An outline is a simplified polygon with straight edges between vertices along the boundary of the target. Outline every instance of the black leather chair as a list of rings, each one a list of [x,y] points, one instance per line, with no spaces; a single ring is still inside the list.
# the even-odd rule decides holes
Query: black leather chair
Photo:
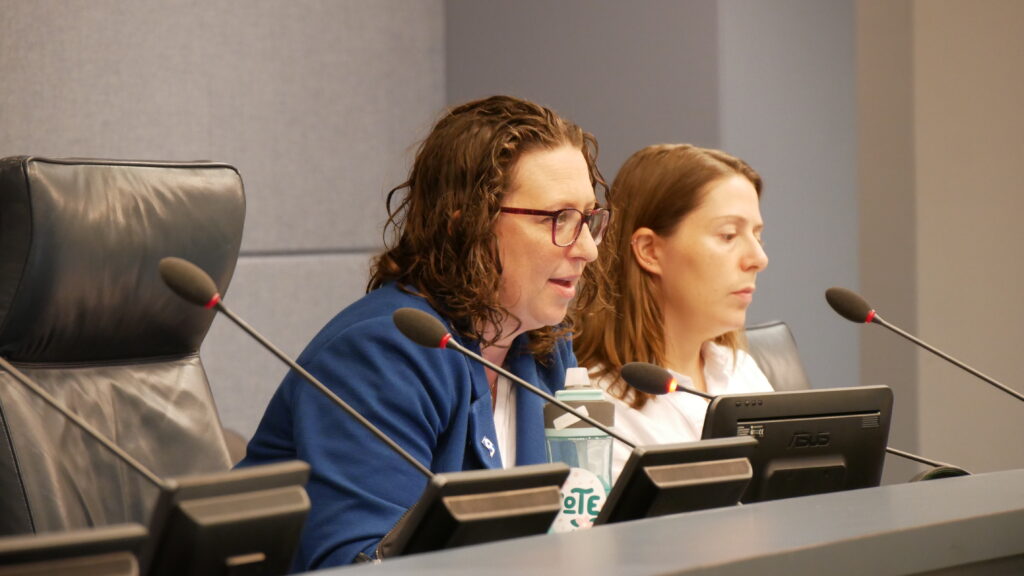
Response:
[[[198,351],[215,314],[185,302],[164,286],[156,269],[160,259],[167,256],[185,257],[207,270],[222,289],[226,289],[234,270],[241,243],[245,206],[241,177],[233,167],[215,162],[171,163],[17,157],[0,160],[0,355],[160,477],[223,471],[231,466],[221,427]],[[0,368],[0,534],[44,532],[135,521],[145,524],[156,490]]]
[[[801,361],[795,340],[787,324],[780,320],[751,326],[745,329],[749,352],[776,391],[788,391],[810,389],[810,384]]]

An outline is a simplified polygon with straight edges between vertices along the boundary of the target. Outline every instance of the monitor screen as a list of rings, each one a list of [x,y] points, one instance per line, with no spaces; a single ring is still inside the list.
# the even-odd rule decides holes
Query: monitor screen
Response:
[[[289,461],[238,469],[221,473],[170,479],[160,494],[151,521],[151,544],[140,559],[145,573],[151,576],[190,574],[196,576],[236,573],[284,574],[288,572],[309,507],[309,501],[303,487],[308,478],[309,465],[300,461]]]
[[[757,447],[750,458],[754,475],[741,501],[750,502],[876,486],[880,483],[890,425],[893,397],[891,390],[885,386],[860,387],[743,394],[718,396],[709,404],[703,430],[703,438],[746,436],[758,439]]]
[[[116,525],[69,531],[0,537],[0,576],[36,576],[44,574],[60,574],[70,576],[81,576],[101,574],[112,576],[129,576],[139,574],[137,557],[147,536],[147,530],[140,524],[120,524]]]
[[[595,525],[611,523],[737,504],[751,478],[751,465],[748,459],[754,452],[757,441],[749,437],[733,437],[682,443],[644,446],[634,448],[596,520]]]
[[[437,474],[428,483],[420,499],[381,543],[382,554],[385,558],[546,533],[560,510],[561,503],[560,488],[570,472],[566,464],[554,463],[501,469],[479,470]]]

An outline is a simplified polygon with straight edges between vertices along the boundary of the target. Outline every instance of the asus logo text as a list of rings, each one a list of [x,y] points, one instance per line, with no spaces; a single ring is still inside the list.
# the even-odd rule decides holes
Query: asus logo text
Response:
[[[797,432],[793,436],[789,444],[789,448],[822,447],[829,445],[830,441],[830,432],[810,433]]]

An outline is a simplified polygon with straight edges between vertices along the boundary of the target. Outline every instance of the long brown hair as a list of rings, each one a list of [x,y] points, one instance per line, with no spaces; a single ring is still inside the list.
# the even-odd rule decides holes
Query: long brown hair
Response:
[[[639,409],[653,396],[632,389],[618,377],[624,363],[639,361],[664,366],[666,348],[661,307],[655,293],[652,275],[637,264],[630,244],[633,232],[646,226],[662,237],[671,236],[685,217],[700,205],[710,184],[728,176],[740,175],[751,181],[760,198],[762,183],[760,176],[746,162],[720,151],[683,144],[665,144],[647,147],[633,154],[622,167],[612,185],[610,197],[611,208],[615,216],[608,228],[596,266],[603,274],[603,280],[597,288],[596,301],[609,304],[580,311],[573,343],[580,366],[599,367],[599,376],[615,375],[608,391]],[[743,345],[742,332],[734,331],[716,337],[715,342],[734,349]]]
[[[511,96],[494,96],[464,104],[445,112],[420,146],[407,181],[391,190],[387,198],[388,221],[384,232],[385,251],[373,260],[367,292],[390,282],[397,282],[403,289],[423,295],[464,336],[488,346],[499,340],[504,319],[515,318],[498,300],[502,267],[493,230],[504,193],[509,189],[517,160],[526,152],[568,145],[579,149],[586,159],[592,184],[603,189],[607,186],[597,168],[597,142],[593,136],[549,109]],[[530,331],[530,351],[542,356],[551,353],[557,340],[572,330],[572,322],[568,317],[563,325]],[[593,295],[591,275],[585,268],[578,299],[587,303]],[[487,340],[483,334],[487,325],[497,331]]]

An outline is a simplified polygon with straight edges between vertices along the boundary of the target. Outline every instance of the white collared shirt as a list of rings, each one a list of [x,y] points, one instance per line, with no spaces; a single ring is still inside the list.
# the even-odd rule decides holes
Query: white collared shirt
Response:
[[[494,413],[494,421],[498,447],[502,460],[502,467],[506,469],[515,466],[516,450],[516,436],[515,431],[516,415],[515,388],[510,381],[503,376],[499,375],[496,382],[496,399]]]
[[[653,397],[639,410],[632,408],[628,404],[606,392],[605,397],[615,404],[615,431],[638,445],[645,445],[695,441],[701,438],[708,401],[698,396],[678,391],[667,395]],[[704,359],[704,375],[708,393],[714,395],[769,391],[773,388],[754,360],[745,351],[737,350],[733,363],[733,350],[708,341],[703,345],[701,353]],[[632,450],[620,442],[615,442],[613,450],[613,480],[617,478]],[[670,370],[680,386],[692,387],[692,381],[689,377]],[[610,376],[591,380],[605,390],[615,380]]]

